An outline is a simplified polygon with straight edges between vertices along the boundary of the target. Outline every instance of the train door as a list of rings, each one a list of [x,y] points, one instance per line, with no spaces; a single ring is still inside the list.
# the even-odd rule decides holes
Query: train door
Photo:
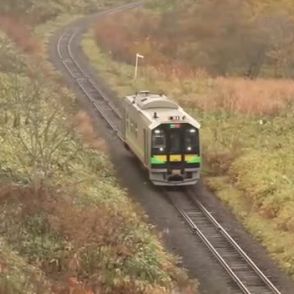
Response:
[[[127,130],[129,126],[128,127],[129,121],[127,120],[129,120],[126,108],[126,105],[123,104],[123,117],[122,128],[122,132],[124,140],[126,140],[127,134]]]
[[[168,130],[168,156],[169,168],[182,169],[189,166],[189,168],[200,167],[200,160],[199,133],[198,129],[188,124],[182,124],[172,128]]]
[[[181,129],[179,128],[170,128],[172,129],[168,129],[168,137],[167,135],[168,141],[168,151],[167,149],[168,156],[168,160],[170,167],[177,168],[182,168],[183,160],[183,133]]]

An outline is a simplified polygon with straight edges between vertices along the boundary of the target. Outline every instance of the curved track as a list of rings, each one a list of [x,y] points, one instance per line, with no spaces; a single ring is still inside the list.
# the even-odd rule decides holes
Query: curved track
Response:
[[[80,88],[96,109],[111,128],[116,132],[118,137],[122,139],[121,135],[120,126],[121,116],[119,112],[116,108],[101,90],[96,86],[91,77],[89,77],[76,60],[72,52],[71,48],[71,44],[77,33],[77,30],[73,29],[74,30],[65,31],[60,37],[57,44],[57,50],[60,60],[63,64],[67,71],[71,77]]]
[[[182,190],[162,189],[162,191],[176,209],[183,219],[208,248],[232,279],[235,285],[235,293],[267,294],[272,293],[279,294],[279,291],[261,271],[257,266],[247,255],[222,226],[217,222],[200,201],[191,196],[192,190],[186,189]],[[121,132],[120,128],[121,124],[121,115],[119,111],[107,96],[91,78],[79,63],[78,59],[71,49],[71,45],[76,36],[79,29],[78,27],[66,29],[59,38],[57,44],[57,50],[58,56],[61,62],[73,81],[82,91],[109,126],[109,127],[115,131],[118,137],[122,140]],[[114,13],[138,5],[132,4],[110,10],[109,9],[108,14]]]

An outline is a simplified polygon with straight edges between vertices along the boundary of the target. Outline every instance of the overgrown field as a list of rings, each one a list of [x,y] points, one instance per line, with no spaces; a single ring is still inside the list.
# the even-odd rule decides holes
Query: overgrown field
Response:
[[[140,90],[163,91],[175,99],[203,124],[201,133],[204,162],[203,177],[210,187],[228,204],[249,230],[265,245],[272,257],[294,278],[294,253],[292,244],[294,244],[294,155],[293,151],[294,141],[294,85],[289,74],[289,79],[274,79],[275,68],[269,55],[258,72],[261,78],[251,79],[242,76],[241,63],[230,68],[235,74],[227,77],[218,75],[218,66],[211,72],[208,66],[204,69],[191,59],[191,66],[186,63],[181,50],[192,44],[195,37],[193,28],[198,27],[189,17],[183,18],[190,1],[168,3],[164,1],[149,10],[127,13],[119,17],[106,19],[103,23],[99,22],[83,42],[83,48],[93,64],[113,89],[121,96]],[[139,79],[133,81],[135,52],[145,55],[145,59],[139,62]],[[268,12],[271,6],[257,6],[261,1],[255,1],[255,7],[260,15]],[[172,31],[173,23],[185,24],[185,28],[189,27],[191,31],[182,31],[178,27],[179,32]],[[194,52],[201,53],[200,47],[205,45],[206,40],[190,48]],[[279,4],[279,11],[287,14],[290,25],[292,17]],[[226,28],[225,20],[215,19],[219,22]],[[208,38],[206,30],[203,30],[203,39]],[[248,59],[245,63],[246,67],[254,60]],[[267,14],[268,21],[272,20],[272,14]],[[279,70],[286,71],[286,67],[280,66]],[[168,14],[170,22],[166,24]],[[191,9],[187,15],[193,14]],[[216,16],[213,10],[210,14]],[[287,66],[292,64],[287,60]],[[209,1],[210,5],[216,2]],[[223,1],[228,5],[229,1]],[[202,9],[206,7],[204,3]]]
[[[40,24],[53,19],[60,15],[64,14],[68,14],[72,15],[85,13],[84,14],[95,12],[99,9],[121,4],[125,3],[128,1],[120,0],[90,0],[86,1],[82,0],[53,0],[49,1],[39,0],[1,0],[0,9],[1,15],[6,15],[10,17],[15,17],[20,20],[25,22],[27,24],[29,23],[35,25]]]
[[[88,5],[97,6],[97,1],[63,1],[2,1],[0,6],[2,11],[0,41],[0,182],[0,293],[10,294],[25,293],[88,293],[169,293],[176,291],[187,293],[197,293],[196,284],[188,279],[186,274],[175,266],[177,260],[165,252],[152,227],[145,223],[146,219],[139,207],[132,203],[117,182],[113,168],[107,154],[107,147],[102,139],[97,136],[91,120],[86,113],[79,111],[74,96],[65,86],[61,78],[46,64],[43,46],[55,16],[59,15],[58,22],[64,22],[61,13],[69,9],[73,12],[88,12]],[[15,19],[20,13],[24,16],[21,22]],[[42,39],[38,41],[32,32],[37,32]],[[101,1],[100,4],[111,4],[111,1]],[[50,22],[46,25],[45,20]]]
[[[158,5],[168,5],[159,12],[156,10],[151,13],[142,10],[120,17],[120,27],[114,19],[110,19],[96,27],[96,35],[101,42],[102,48],[111,50],[113,58],[132,62],[134,53],[141,52],[148,60],[148,65],[171,67],[177,70],[182,70],[186,73],[197,70],[203,70],[213,76],[245,76],[251,78],[260,77],[293,78],[294,52],[293,48],[294,42],[294,4],[290,1],[286,1],[244,0],[227,0],[193,1],[189,0],[181,1],[149,1]],[[133,27],[133,30],[128,30],[127,27]]]

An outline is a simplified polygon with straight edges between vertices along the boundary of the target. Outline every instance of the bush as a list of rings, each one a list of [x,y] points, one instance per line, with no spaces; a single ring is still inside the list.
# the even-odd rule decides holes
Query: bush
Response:
[[[294,52],[293,47],[293,30],[294,26],[293,15],[293,6],[285,1],[276,7],[274,3],[267,2],[260,5],[259,1],[226,0],[221,2],[216,0],[210,1],[186,1],[164,1],[160,3],[156,1],[149,3],[150,10],[132,12],[120,15],[115,20],[111,18],[99,23],[96,28],[96,37],[104,51],[111,52],[113,57],[129,63],[133,62],[134,57],[137,51],[146,56],[148,63],[158,67],[163,65],[171,72],[177,67],[186,71],[203,69],[211,75],[234,76],[246,76],[250,78],[263,77],[293,77]]]

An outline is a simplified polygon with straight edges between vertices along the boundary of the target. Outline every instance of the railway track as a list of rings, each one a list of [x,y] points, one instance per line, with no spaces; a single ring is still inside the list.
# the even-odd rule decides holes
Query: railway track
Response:
[[[77,60],[72,50],[72,45],[73,41],[81,30],[79,26],[77,25],[66,30],[62,33],[57,42],[57,54],[61,62],[64,66],[70,76],[93,105],[95,108],[107,123],[111,129],[115,131],[119,139],[122,140],[121,127],[121,115],[118,109],[96,84],[89,75],[82,67]],[[129,9],[138,7],[142,5],[142,1],[128,4],[102,12],[100,15],[110,15]]]
[[[217,221],[209,211],[204,206],[201,202],[194,197],[193,193],[187,189],[181,192],[177,191],[164,191],[166,196],[192,230],[202,241],[219,262],[237,286],[241,293],[250,294],[279,294],[281,293],[250,258],[238,244],[229,234]]]
[[[78,29],[73,28],[68,31],[65,31],[60,37],[57,44],[57,48],[58,56],[70,76],[93,105],[109,126],[112,129],[116,132],[118,137],[122,140],[120,125],[121,119],[121,115],[117,109],[107,97],[96,85],[89,75],[87,74],[76,60],[71,49],[72,43],[78,32]]]
[[[176,209],[179,214],[191,229],[203,242],[219,262],[235,284],[235,293],[256,294],[268,294],[272,293],[277,294],[281,293],[262,272],[252,260],[247,255],[228,233],[213,217],[203,205],[193,196],[191,191],[187,189],[179,191],[162,189],[163,193]],[[122,141],[121,124],[121,115],[118,109],[93,80],[84,68],[80,64],[72,49],[73,42],[79,32],[79,27],[77,26],[65,30],[58,40],[56,49],[58,57],[71,78],[78,86],[106,122],[111,129],[115,131],[117,135]],[[109,10],[107,14],[115,13],[125,9],[131,8],[139,4],[131,4],[115,9]]]

